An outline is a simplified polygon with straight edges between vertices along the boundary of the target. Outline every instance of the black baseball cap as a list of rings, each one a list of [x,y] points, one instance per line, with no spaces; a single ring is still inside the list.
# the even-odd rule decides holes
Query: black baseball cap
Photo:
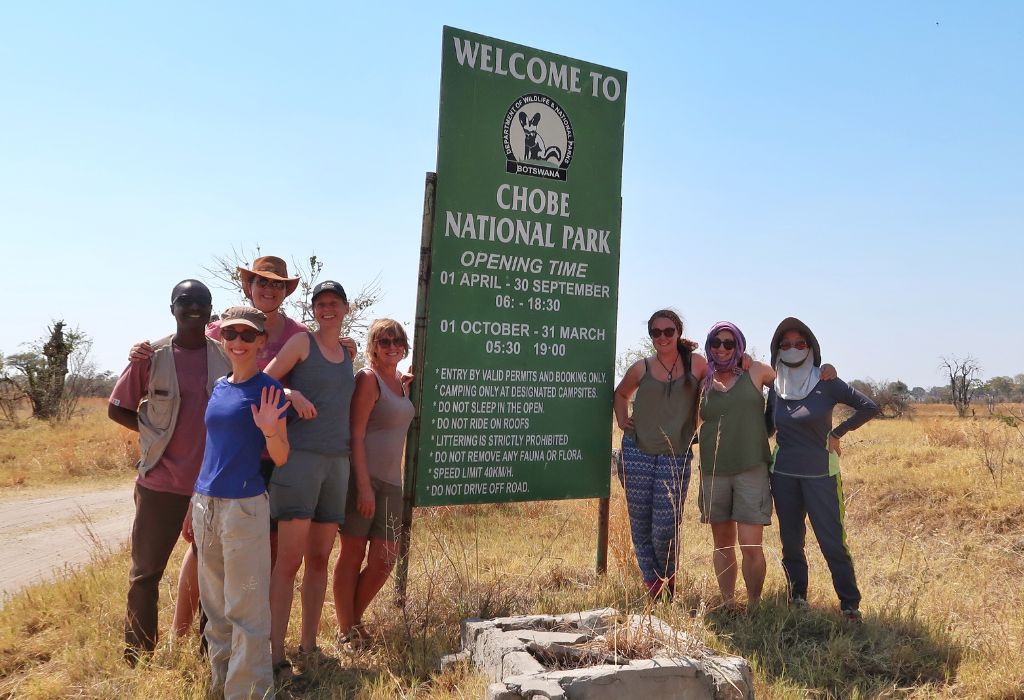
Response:
[[[330,292],[338,295],[346,304],[348,300],[344,289],[341,284],[335,281],[325,280],[315,286],[312,293],[311,300],[313,303],[319,295],[326,292]]]

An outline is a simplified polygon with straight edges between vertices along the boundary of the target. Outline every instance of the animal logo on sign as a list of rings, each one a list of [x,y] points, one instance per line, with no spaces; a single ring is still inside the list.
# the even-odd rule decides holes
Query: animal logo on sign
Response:
[[[501,127],[502,145],[506,159],[505,168],[507,173],[551,180],[566,181],[575,150],[575,139],[571,120],[563,107],[551,97],[540,93],[523,94],[513,102],[505,112]]]
[[[556,146],[546,146],[544,139],[538,132],[537,128],[542,116],[537,111],[529,121],[525,112],[519,112],[519,120],[524,133],[526,159],[534,160],[547,160],[554,158],[555,162],[560,162],[562,158],[561,150]]]

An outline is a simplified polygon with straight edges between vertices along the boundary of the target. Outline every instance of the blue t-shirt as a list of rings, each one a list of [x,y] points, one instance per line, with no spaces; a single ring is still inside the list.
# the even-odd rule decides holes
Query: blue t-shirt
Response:
[[[267,440],[254,422],[250,406],[259,407],[263,387],[275,387],[283,391],[282,385],[265,373],[259,372],[249,380],[235,385],[223,377],[215,384],[206,410],[205,421],[207,432],[203,462],[195,487],[196,492],[212,497],[238,499],[261,495],[266,489],[260,470],[261,457]],[[285,402],[283,393],[278,404],[283,406]]]

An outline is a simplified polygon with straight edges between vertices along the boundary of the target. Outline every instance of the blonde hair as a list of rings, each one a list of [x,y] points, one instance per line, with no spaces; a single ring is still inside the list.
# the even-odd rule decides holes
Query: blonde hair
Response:
[[[378,341],[383,337],[389,337],[393,339],[402,341],[405,346],[405,355],[402,357],[407,357],[410,351],[408,337],[402,325],[393,319],[385,318],[375,320],[370,326],[368,333],[368,341],[365,355],[369,363],[372,365],[375,359],[375,351]]]

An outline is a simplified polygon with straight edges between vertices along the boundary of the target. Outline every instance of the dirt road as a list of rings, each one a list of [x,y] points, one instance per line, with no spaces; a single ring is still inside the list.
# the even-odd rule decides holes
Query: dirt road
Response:
[[[28,584],[51,579],[60,574],[66,565],[76,566],[87,563],[98,547],[116,549],[127,542],[134,513],[133,483],[81,493],[63,489],[33,494],[17,499],[7,496],[0,498],[0,600]]]

